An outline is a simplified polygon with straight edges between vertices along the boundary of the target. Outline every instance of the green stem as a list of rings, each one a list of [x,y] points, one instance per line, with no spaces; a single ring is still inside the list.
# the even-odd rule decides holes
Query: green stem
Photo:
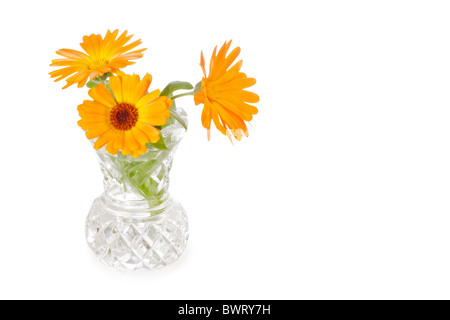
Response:
[[[189,92],[181,94],[171,97],[172,100],[174,100],[180,97],[191,95],[194,95],[194,91],[190,91],[192,92]]]

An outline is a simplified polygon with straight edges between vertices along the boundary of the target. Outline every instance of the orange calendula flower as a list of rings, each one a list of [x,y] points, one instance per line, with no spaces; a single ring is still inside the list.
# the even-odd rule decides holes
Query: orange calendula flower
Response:
[[[139,75],[126,75],[109,77],[112,95],[105,85],[101,84],[89,90],[89,95],[93,100],[86,100],[77,108],[82,119],[78,123],[82,129],[87,130],[86,135],[88,139],[98,138],[93,145],[97,151],[106,145],[106,149],[110,154],[115,155],[121,150],[122,154],[127,155],[131,154],[135,158],[147,152],[146,142],[156,143],[160,138],[160,131],[154,127],[164,125],[170,116],[169,108],[172,103],[171,99],[160,95],[159,89],[147,94],[151,81],[151,75],[147,74],[141,81]]]
[[[67,84],[62,88],[64,89],[77,82],[79,88],[85,85],[87,81],[95,78],[109,72],[119,74],[121,69],[136,62],[130,61],[143,57],[142,52],[147,49],[141,49],[134,51],[128,52],[142,43],[140,39],[126,45],[133,35],[127,35],[127,31],[123,32],[118,38],[118,29],[111,33],[109,29],[104,39],[99,35],[92,34],[89,36],[84,36],[81,45],[85,52],[69,49],[62,49],[55,52],[59,55],[65,57],[64,59],[55,59],[50,66],[63,67],[50,73],[52,78],[56,78],[55,82],[70,77],[66,79]]]
[[[259,96],[251,92],[243,89],[253,86],[257,81],[253,78],[248,78],[245,73],[240,72],[243,61],[241,60],[231,67],[232,63],[236,60],[240,52],[239,46],[233,50],[226,56],[232,42],[230,41],[224,44],[216,55],[217,47],[214,49],[209,66],[209,74],[207,77],[205,66],[205,60],[202,51],[200,64],[203,70],[204,75],[202,82],[201,90],[195,94],[194,98],[196,105],[204,102],[204,107],[202,115],[202,124],[208,131],[208,140],[210,136],[211,119],[219,131],[231,138],[230,132],[236,139],[240,141],[243,135],[248,136],[248,130],[245,121],[250,121],[259,109],[247,103],[255,103],[259,101]]]

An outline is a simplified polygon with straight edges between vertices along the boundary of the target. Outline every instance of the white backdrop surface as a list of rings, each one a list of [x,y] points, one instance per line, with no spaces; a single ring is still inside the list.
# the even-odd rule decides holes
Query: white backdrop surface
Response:
[[[446,1],[175,1],[78,1],[68,4],[58,1],[3,1],[0,5],[1,46],[0,109],[1,173],[0,196],[0,299],[444,299],[450,298],[450,231],[450,143],[450,3]],[[61,90],[62,82],[54,84],[47,74],[59,48],[77,49],[83,35],[117,28],[135,34],[149,50],[125,72],[152,73],[152,88],[161,88],[171,80],[200,81],[200,49],[209,57],[214,47],[232,38],[234,46],[242,47],[243,71],[259,81],[252,89],[260,95],[259,112],[250,126],[250,137],[232,146],[227,138],[214,131],[209,143],[200,120],[201,110],[190,97],[178,102],[190,116],[190,128],[176,155],[171,178],[171,190],[188,211],[191,235],[186,251],[178,262],[162,270],[140,273],[117,273],[97,262],[85,243],[84,222],[92,202],[102,191],[102,178],[94,151],[78,126],[77,105],[87,98],[87,88]]]

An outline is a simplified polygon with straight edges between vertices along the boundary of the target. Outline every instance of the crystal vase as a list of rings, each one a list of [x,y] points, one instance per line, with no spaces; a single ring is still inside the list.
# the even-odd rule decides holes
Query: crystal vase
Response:
[[[169,119],[167,124],[160,130],[167,148],[163,150],[147,145],[148,152],[136,159],[131,156],[124,156],[120,152],[116,155],[109,154],[104,148],[97,151],[102,172],[104,176],[104,193],[94,201],[86,222],[86,236],[88,245],[97,257],[105,264],[117,270],[130,271],[145,269],[156,269],[167,265],[177,260],[185,249],[188,239],[188,220],[184,209],[169,193],[169,175],[175,151],[185,132],[185,128],[177,121],[173,119]],[[186,114],[181,110],[180,115],[187,121]]]

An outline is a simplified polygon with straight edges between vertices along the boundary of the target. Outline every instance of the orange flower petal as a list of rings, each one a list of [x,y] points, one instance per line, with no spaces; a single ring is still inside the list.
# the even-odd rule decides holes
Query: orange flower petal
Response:
[[[125,136],[125,132],[123,131],[117,131],[115,140],[113,145],[114,149],[120,150],[123,149],[126,143]]]
[[[145,133],[140,129],[138,127],[134,127],[132,130],[133,134],[141,145],[145,145],[149,140]]]
[[[115,130],[112,127],[111,129],[107,131],[103,134],[99,136],[99,137],[94,144],[94,148],[97,150],[98,150],[104,147],[110,140],[113,136]]]
[[[147,105],[160,96],[160,90],[155,90],[147,94],[143,97],[136,103],[136,107],[139,109],[146,106]]]
[[[211,104],[209,103],[205,103],[204,106],[202,113],[201,120],[204,127],[205,128],[209,130],[211,126],[212,116],[211,108]]]
[[[136,126],[145,133],[148,139],[151,143],[154,143],[158,141],[160,137],[160,131],[154,127],[144,122],[140,121],[141,122],[138,122]]]
[[[112,91],[117,102],[120,103],[123,101],[122,88],[122,81],[120,77],[118,76],[113,76],[109,78],[109,83]]]
[[[226,129],[219,119],[219,114],[217,110],[217,106],[216,106],[212,104],[208,101],[205,101],[205,106],[209,104],[211,105],[210,108],[211,108],[212,116],[213,121],[217,129],[225,135],[226,133]]]
[[[203,53],[203,51],[201,51],[201,60],[200,65],[202,69],[204,76],[205,77],[207,77],[206,72],[205,65],[205,61]]]
[[[129,103],[134,105],[135,103],[136,97],[136,93],[135,91],[140,79],[138,75],[134,75],[130,76],[126,76],[122,77],[122,91],[123,89],[122,96],[123,102]]]
[[[117,104],[113,97],[105,85],[101,84],[100,84],[95,87],[96,88],[90,89],[88,93],[90,97],[96,101],[101,103],[110,108],[113,108]]]
[[[86,132],[86,136],[88,139],[92,139],[96,138],[101,135],[105,133],[112,128],[111,127],[111,126],[105,123],[99,123],[99,124],[90,129],[90,130]]]

